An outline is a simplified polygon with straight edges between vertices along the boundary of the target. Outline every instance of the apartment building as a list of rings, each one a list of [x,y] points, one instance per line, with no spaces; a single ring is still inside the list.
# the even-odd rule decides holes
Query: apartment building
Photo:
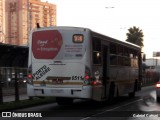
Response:
[[[4,11],[5,7],[4,9],[4,0],[0,0],[0,43],[4,43],[5,41],[5,23],[4,25],[5,21],[5,17],[3,16],[5,16]]]
[[[56,6],[57,5],[46,2],[42,2],[39,0],[5,0],[5,39],[5,43],[9,44],[22,45],[26,45],[28,44],[28,40],[31,29],[35,28],[37,23],[39,23],[41,27],[54,26],[56,26]]]

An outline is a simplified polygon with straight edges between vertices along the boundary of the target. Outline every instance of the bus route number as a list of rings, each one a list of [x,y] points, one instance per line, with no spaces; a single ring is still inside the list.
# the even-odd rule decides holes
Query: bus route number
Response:
[[[72,76],[72,80],[82,80],[85,79],[81,76]]]

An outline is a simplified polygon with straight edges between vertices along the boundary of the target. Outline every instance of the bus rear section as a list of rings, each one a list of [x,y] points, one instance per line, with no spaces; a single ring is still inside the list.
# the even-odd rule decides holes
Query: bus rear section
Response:
[[[87,85],[90,74],[89,65],[90,58],[86,58],[89,53],[89,47],[86,47],[87,42],[89,42],[87,35],[87,31],[82,29],[78,30],[71,29],[69,30],[52,28],[44,29],[41,28],[32,32],[30,39],[31,39],[30,43],[29,58],[29,66],[28,75],[29,81],[27,87],[28,96],[33,97],[37,96],[38,97],[54,96],[59,104],[65,104],[72,103],[74,98],[91,98],[91,86]]]

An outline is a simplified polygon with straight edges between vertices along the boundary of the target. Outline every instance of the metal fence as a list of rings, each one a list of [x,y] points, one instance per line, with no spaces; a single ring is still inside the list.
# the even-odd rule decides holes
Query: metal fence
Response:
[[[143,77],[142,82],[142,86],[147,86],[156,84],[159,80],[160,76],[160,73],[156,72],[155,72],[145,71],[147,72],[143,72],[143,75],[142,79]]]
[[[27,76],[27,68],[23,68],[7,67],[0,67],[0,101],[2,104],[4,96],[14,95],[15,97],[15,101],[19,101],[20,99],[20,94],[26,94],[27,92],[26,88]]]

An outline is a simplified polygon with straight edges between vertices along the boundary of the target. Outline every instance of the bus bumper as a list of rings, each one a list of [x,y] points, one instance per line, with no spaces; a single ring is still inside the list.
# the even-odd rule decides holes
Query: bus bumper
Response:
[[[92,87],[90,86],[83,86],[80,88],[54,88],[38,87],[34,87],[33,85],[27,84],[27,93],[29,97],[50,97],[48,96],[57,97],[64,97],[79,98],[84,98],[91,99],[92,97]]]

